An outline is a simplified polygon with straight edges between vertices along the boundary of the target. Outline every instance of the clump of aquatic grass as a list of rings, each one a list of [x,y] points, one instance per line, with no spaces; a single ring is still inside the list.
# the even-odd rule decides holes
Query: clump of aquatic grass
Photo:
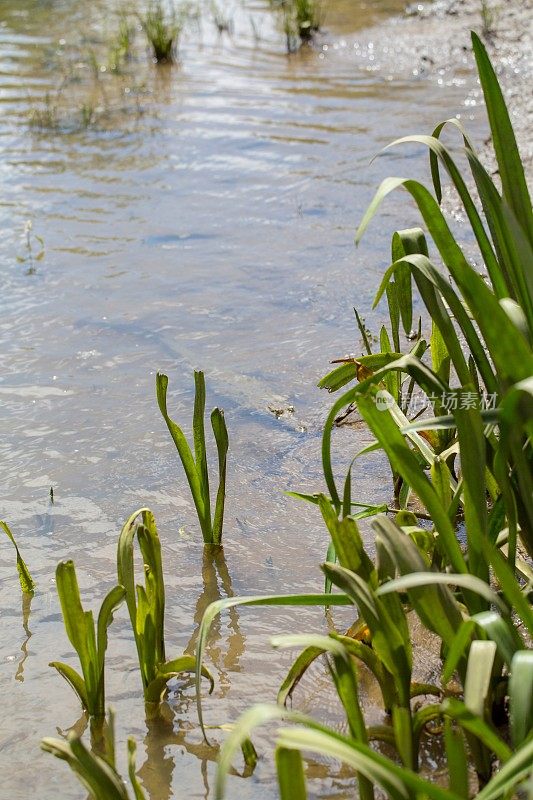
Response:
[[[167,409],[167,399],[168,377],[160,372],[156,377],[156,390],[158,405],[177,449],[189,484],[205,544],[221,544],[222,538],[225,499],[227,455],[229,442],[223,411],[216,407],[211,413],[211,423],[218,453],[219,483],[216,498],[214,512],[212,517],[204,422],[206,394],[204,374],[200,371],[194,371],[195,387],[195,398],[193,418],[194,457],[182,429],[169,417]]]
[[[271,0],[271,5],[281,14],[282,25],[286,38],[288,53],[293,52],[300,44],[311,41],[313,37],[321,28],[324,10],[322,0]]]
[[[5,533],[10,540],[14,547],[16,552],[16,563],[19,580],[22,591],[24,594],[33,595],[35,584],[29,571],[28,568],[21,555],[13,534],[8,525],[5,521],[0,520],[0,527]]]
[[[280,687],[277,707],[256,706],[241,717],[222,748],[215,797],[223,798],[225,780],[236,749],[249,737],[255,724],[282,718],[323,734],[316,752],[336,757],[358,770],[359,798],[373,800],[375,784],[393,800],[403,796],[407,787],[436,800],[470,800],[469,758],[479,779],[479,798],[501,797],[526,777],[533,753],[531,701],[533,689],[533,653],[517,628],[514,614],[528,637],[533,633],[533,610],[524,590],[494,546],[489,551],[501,588],[498,594],[486,582],[471,574],[432,571],[425,549],[425,530],[418,527],[413,514],[399,514],[395,522],[381,514],[373,523],[377,556],[375,564],[367,554],[356,521],[349,516],[339,520],[326,496],[317,498],[338,554],[339,564],[327,563],[322,567],[341,594],[229,598],[212,603],[206,610],[199,635],[198,670],[212,621],[222,610],[238,606],[334,606],[352,603],[359,615],[348,635],[293,634],[272,639],[274,647],[303,648]],[[318,657],[325,657],[335,690],[346,714],[348,733],[345,737],[317,721],[282,709],[305,672]],[[413,656],[408,616],[411,609],[441,642],[446,657],[439,685],[412,681]],[[420,757],[429,736],[442,736],[448,771],[449,791],[421,778],[418,773]],[[368,726],[360,700],[358,665],[364,665],[376,681],[390,725]],[[306,797],[301,753],[290,771],[284,769],[279,753],[276,762],[282,798]],[[375,743],[395,748],[399,761],[378,754],[371,746]],[[496,722],[504,705],[509,710],[509,730],[497,731]],[[294,750],[306,751],[307,732],[297,739],[295,731]],[[448,686],[456,673],[463,692]],[[413,703],[414,698],[435,697],[431,702]],[[496,758],[502,766],[498,774],[494,769]],[[335,742],[346,745],[335,750]],[[199,718],[203,727],[200,701]]]
[[[431,366],[422,361],[415,349],[404,355],[395,346],[334,369],[322,383],[333,391],[354,378],[360,382],[336,401],[326,424],[323,451],[324,472],[332,500],[339,511],[343,503],[332,473],[330,432],[336,415],[349,403],[355,402],[394,467],[409,487],[402,500],[405,505],[411,492],[417,494],[433,518],[450,565],[464,570],[453,528],[443,518],[448,515],[452,522],[462,511],[470,534],[469,568],[484,579],[489,571],[479,543],[492,530],[491,537],[505,530],[511,565],[515,563],[517,536],[529,554],[533,554],[532,448],[530,418],[532,403],[533,350],[533,217],[529,193],[507,109],[493,69],[480,39],[473,33],[474,50],[484,92],[502,185],[501,193],[483,167],[468,136],[457,120],[449,120],[462,134],[466,154],[486,220],[485,225],[457,165],[439,137],[446,123],[439,125],[432,136],[412,136],[399,141],[425,144],[429,148],[436,200],[426,187],[414,180],[391,178],[384,180],[358,231],[359,239],[383,199],[393,190],[403,187],[414,199],[452,281],[442,276],[441,268],[430,260],[424,233],[419,228],[395,233],[392,262],[376,295],[376,302],[394,288],[397,305],[390,307],[393,342],[397,342],[400,316],[397,280],[414,280],[432,320]],[[488,284],[466,258],[439,207],[442,190],[438,163],[443,163],[461,199],[488,273]],[[410,421],[399,405],[397,387],[406,380],[425,399],[435,418]],[[387,407],[383,411],[361,399],[374,387],[387,394]],[[423,463],[436,472],[429,492],[417,465]],[[464,480],[459,484],[453,477],[458,462]],[[434,491],[444,509],[429,510],[435,500]],[[442,474],[451,492],[451,500],[443,492]],[[360,376],[358,365],[368,370]]]
[[[150,4],[145,14],[141,19],[141,23],[154,58],[157,63],[170,63],[174,61],[184,20],[173,10],[167,16],[162,2],[159,0]]]
[[[347,635],[275,637],[276,647],[304,647],[280,688],[277,702],[284,704],[311,663],[320,655],[326,658],[334,686],[346,715],[348,735],[344,736],[305,716],[267,705],[253,708],[240,719],[221,750],[215,797],[222,798],[234,751],[258,723],[284,719],[300,726],[278,731],[276,763],[282,800],[307,797],[302,752],[314,752],[340,760],[357,770],[361,800],[373,800],[376,785],[391,799],[421,795],[436,800],[467,800],[471,795],[471,764],[478,778],[480,800],[508,797],[530,777],[533,752],[532,566],[520,555],[516,538],[532,554],[533,319],[533,217],[529,194],[509,117],[494,71],[478,37],[472,38],[501,177],[501,194],[482,166],[465,131],[458,124],[483,209],[487,230],[452,156],[439,140],[443,124],[431,136],[406,138],[429,146],[436,199],[417,181],[392,178],[383,183],[360,228],[359,237],[386,193],[401,186],[413,196],[453,283],[430,261],[424,233],[418,228],[395,233],[392,245],[393,261],[376,296],[388,295],[391,333],[381,331],[381,350],[337,366],[322,383],[333,392],[354,379],[358,383],[335,403],[326,422],[323,439],[323,467],[329,494],[305,497],[319,506],[332,540],[324,573],[342,593],[220,599],[206,610],[199,635],[197,681],[210,625],[221,610],[240,605],[354,605],[359,616]],[[381,514],[374,521],[376,562],[366,553],[353,509],[351,473],[356,459],[381,448],[404,484],[395,521]],[[337,487],[331,459],[331,434],[338,412],[353,402],[376,440],[353,458],[341,493]],[[439,207],[441,192],[439,161],[443,162],[462,201],[487,268],[489,284],[468,264]],[[440,642],[444,660],[438,686],[412,682],[412,642],[406,614],[414,612]],[[367,726],[359,699],[356,659],[374,675],[390,725]],[[428,735],[442,736],[447,766],[448,787],[423,779],[419,773],[419,755]],[[413,278],[432,321],[431,341],[424,343],[419,334],[412,352],[401,353],[399,327],[408,335],[412,325],[411,286]],[[421,391],[436,417],[414,421],[408,419],[400,390],[405,380],[407,393]],[[395,747],[397,760],[375,752],[373,741]],[[494,408],[482,408],[482,393],[494,395]],[[461,520],[466,536],[466,548],[457,539],[457,522]],[[411,698],[432,695],[437,699],[417,707]],[[415,495],[423,512],[407,510],[410,497]],[[431,521],[432,527],[420,527],[418,516]],[[450,684],[455,675],[461,688],[457,693]],[[431,364],[421,360],[427,348]],[[376,513],[368,506],[360,515]]]
[[[161,547],[153,515],[149,509],[143,508],[131,515],[123,527],[119,538],[117,554],[117,566],[118,578],[123,587],[137,650],[144,695],[147,703],[155,704],[159,703],[169,680],[185,672],[195,672],[196,660],[192,655],[183,655],[170,661],[166,661],[164,624],[165,604],[165,590],[162,566]],[[144,565],[144,585],[135,584],[134,559],[134,543],[136,537],[139,545]],[[203,674],[211,680],[209,672],[204,669]]]
[[[115,585],[103,600],[97,619],[96,630],[92,611],[85,611],[81,603],[79,588],[74,563],[70,560],[58,564],[56,571],[56,582],[66,633],[79,658],[82,675],[69,665],[55,661],[50,663],[75,691],[83,707],[90,716],[102,720],[105,714],[105,656],[108,640],[108,628],[112,622],[115,610],[124,600],[126,593],[122,585]]]
[[[44,738],[41,742],[41,748],[46,752],[67,763],[80,782],[89,793],[91,800],[130,800],[130,795],[122,778],[116,770],[115,754],[114,713],[110,708],[105,728],[105,756],[101,756],[87,749],[80,736],[73,731],[69,734],[66,741],[52,738]],[[128,760],[128,772],[134,795],[135,800],[145,800],[146,796],[137,778],[135,758],[136,752],[136,743],[134,737],[129,737],[127,742]]]
[[[323,17],[323,8],[320,0],[293,0],[292,4],[294,9],[293,11],[297,30],[299,36],[302,41],[309,41],[315,33],[320,30]]]

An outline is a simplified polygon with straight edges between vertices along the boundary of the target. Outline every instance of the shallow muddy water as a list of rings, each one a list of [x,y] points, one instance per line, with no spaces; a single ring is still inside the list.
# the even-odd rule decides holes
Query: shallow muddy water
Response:
[[[181,65],[160,68],[148,63],[141,45],[122,75],[91,77],[90,52],[101,58],[115,24],[112,1],[91,4],[70,0],[0,2],[1,297],[0,444],[2,478],[0,517],[9,521],[38,586],[30,607],[23,610],[9,542],[1,542],[0,586],[2,715],[0,738],[1,798],[76,799],[84,795],[66,767],[39,751],[39,739],[70,727],[80,715],[76,697],[47,663],[53,659],[74,661],[65,635],[54,585],[54,567],[61,558],[74,557],[86,603],[95,607],[113,582],[116,540],[122,522],[137,507],[148,504],[155,512],[163,545],[167,583],[168,655],[194,650],[195,630],[207,602],[225,595],[321,590],[320,564],[328,539],[313,510],[283,496],[283,489],[321,490],[320,434],[330,399],[314,388],[332,357],[361,350],[351,311],[354,303],[374,327],[380,316],[369,311],[389,249],[389,233],[416,223],[417,216],[403,194],[390,199],[357,252],[352,245],[354,229],[379,181],[388,174],[424,174],[426,159],[395,151],[369,165],[370,158],[394,136],[430,131],[435,122],[463,110],[464,85],[431,85],[418,76],[400,81],[373,69],[372,57],[358,58],[359,43],[372,41],[366,29],[403,6],[401,1],[331,0],[325,31],[316,48],[286,57],[283,38],[267,8],[259,3],[227,4],[235,23],[233,34],[219,37],[207,14],[189,28],[180,48]],[[174,685],[162,720],[146,724],[131,638],[123,609],[113,625],[108,657],[108,699],[115,706],[121,768],[127,734],[137,737],[140,773],[151,800],[210,797],[217,753],[201,742],[191,684]],[[326,628],[322,611],[248,610],[223,616],[212,635],[207,657],[218,682],[204,709],[208,725],[228,724],[256,700],[272,701],[292,654],[271,651],[270,634]],[[192,406],[192,368],[205,369],[209,404],[225,408],[231,443],[224,557],[203,555],[193,508],[178,461],[155,403],[154,380],[157,369],[169,374],[171,414],[188,425]],[[241,800],[277,797],[273,769],[265,756],[252,778],[230,777],[228,796]],[[317,761],[309,767],[313,797],[353,797],[349,772]],[[296,704],[334,722],[338,717],[321,668],[296,691]],[[388,499],[387,468],[375,458],[354,475],[358,499]],[[32,110],[45,108],[46,94],[61,106],[57,130],[30,128]],[[340,466],[368,434],[351,430],[336,436]],[[43,238],[45,254],[31,269],[23,229],[29,219],[35,256]],[[87,130],[78,126],[82,105],[95,115]],[[260,752],[268,754],[268,736],[262,732],[255,741]],[[347,611],[333,614],[339,625],[351,620]],[[295,407],[278,418],[268,408]]]

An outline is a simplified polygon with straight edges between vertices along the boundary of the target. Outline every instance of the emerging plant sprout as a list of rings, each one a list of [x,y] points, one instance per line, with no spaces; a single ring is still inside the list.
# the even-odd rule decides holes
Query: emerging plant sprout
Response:
[[[168,377],[160,372],[156,377],[156,390],[158,405],[177,449],[187,478],[195,506],[203,537],[204,543],[221,545],[225,502],[227,456],[229,441],[223,411],[216,407],[211,413],[211,423],[217,447],[218,458],[219,481],[213,517],[211,511],[211,503],[206,449],[204,420],[206,395],[204,373],[200,371],[194,371],[195,397],[193,420],[194,457],[182,429],[169,417],[167,409],[167,399]]]
[[[166,661],[164,624],[165,602],[165,591],[162,567],[161,546],[153,515],[148,508],[142,508],[130,516],[120,534],[117,553],[117,567],[119,580],[124,587],[125,597],[136,645],[145,699],[147,703],[158,704],[170,679],[184,672],[194,672],[196,667],[195,656],[183,655],[171,661]],[[144,566],[144,585],[135,584],[134,561],[134,543],[136,537],[139,544]],[[210,680],[212,689],[213,683],[209,673],[204,667],[202,674]]]
[[[78,696],[83,707],[91,717],[102,719],[105,715],[105,656],[108,640],[107,630],[113,620],[113,613],[125,598],[125,588],[119,585],[113,587],[103,600],[98,616],[96,631],[92,611],[84,611],[81,601],[75,566],[72,560],[58,563],[56,571],[56,581],[66,633],[79,658],[81,670],[81,675],[69,665],[55,661],[50,663],[71,686]]]

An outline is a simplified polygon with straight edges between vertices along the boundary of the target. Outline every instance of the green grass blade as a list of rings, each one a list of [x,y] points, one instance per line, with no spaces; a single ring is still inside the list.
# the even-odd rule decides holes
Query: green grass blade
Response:
[[[410,770],[397,766],[389,759],[385,759],[367,746],[358,742],[348,740],[328,730],[313,729],[309,728],[281,728],[278,735],[278,745],[319,754],[336,759],[356,770],[374,784],[378,784],[392,800],[405,800],[413,796],[427,797],[433,800],[458,800],[456,795],[425,780]]]
[[[395,232],[392,238],[392,262],[400,261],[405,255],[419,253],[428,255],[427,243],[423,232],[419,227]],[[404,331],[406,335],[410,334],[413,322],[412,303],[412,289],[411,276],[408,266],[399,268],[395,275],[395,281],[397,289],[397,298]]]
[[[466,668],[461,668],[461,661],[466,663],[465,654],[475,633],[476,624],[473,619],[467,618],[458,626],[456,631],[452,638],[446,641],[447,647],[446,659],[444,663],[441,675],[441,681],[444,686],[451,680],[456,669],[460,671],[463,678],[466,673]]]
[[[417,286],[433,321],[437,324],[446,343],[461,383],[468,383],[470,379],[463,351],[450,318],[435,295],[435,290],[442,297],[449,307],[452,315],[459,325],[489,393],[495,393],[497,386],[492,367],[487,357],[485,349],[478,332],[475,328],[463,303],[449,283],[428,258],[416,255],[403,257],[413,272]],[[399,263],[392,264],[385,274],[374,301],[374,307],[377,305],[390,277],[398,268]]]
[[[411,431],[450,429],[456,427],[456,423],[455,416],[450,414],[437,417],[426,418],[410,423],[401,429],[402,433],[407,433]],[[493,424],[497,424],[500,420],[501,414],[500,409],[485,409],[480,412],[484,425]]]
[[[498,613],[491,611],[486,611],[473,616],[470,621],[476,625],[479,632],[483,631],[489,639],[496,644],[500,656],[510,669],[513,658],[516,652],[525,646],[522,638],[512,619],[504,619]]]
[[[444,724],[444,740],[448,767],[449,785],[450,790],[466,800],[469,798],[469,787],[468,762],[465,744],[464,736],[460,728],[447,718]]]
[[[142,515],[143,523],[137,527],[137,537],[143,558],[146,588],[155,629],[155,642],[154,659],[157,664],[164,663],[166,659],[164,622],[165,610],[165,591],[161,545],[154,517],[151,511],[144,511]]]
[[[382,446],[395,470],[402,475],[404,479],[412,488],[421,499],[432,518],[450,563],[457,572],[467,572],[467,567],[446,509],[442,506],[437,494],[422,470],[420,470],[419,463],[414,455],[407,445],[391,416],[388,410],[378,410],[374,400],[375,390],[363,396],[358,396],[357,403],[361,414]]]
[[[512,755],[512,751],[490,724],[483,720],[476,714],[466,707],[465,703],[453,698],[448,698],[443,701],[442,707],[443,713],[450,718],[456,721],[467,733],[471,734],[483,744],[487,748],[494,753],[504,763],[509,760]]]
[[[509,608],[491,588],[488,584],[473,575],[461,573],[459,574],[427,572],[420,572],[398,578],[381,585],[376,591],[376,595],[381,596],[393,592],[402,592],[414,588],[433,585],[443,585],[456,586],[477,594],[488,602],[494,604],[505,614],[509,614]]]
[[[188,481],[202,531],[203,539],[207,542],[211,542],[211,530],[207,523],[206,509],[204,503],[204,499],[200,474],[197,470],[195,461],[185,435],[179,426],[169,417],[167,409],[167,398],[168,376],[157,372],[156,379],[156,392],[158,405],[178,452]]]
[[[35,588],[35,584],[27,567],[20,553],[14,537],[9,527],[5,521],[0,520],[0,526],[15,547],[17,568],[21,588],[24,593],[33,594]]]
[[[196,470],[199,478],[204,511],[204,522],[206,526],[206,530],[211,530],[211,517],[209,483],[209,479],[205,439],[205,427],[204,422],[206,395],[205,388],[205,380],[203,371],[194,371],[195,392],[195,396],[193,416],[193,435]]]
[[[69,745],[79,765],[79,776],[92,794],[97,798],[104,798],[108,800],[130,800],[125,786],[113,768],[102,759],[90,752],[76,734],[70,733],[68,739]]]
[[[105,658],[108,640],[108,628],[111,624],[113,620],[113,615],[116,610],[122,603],[125,597],[125,591],[124,587],[117,585],[107,594],[102,603],[97,621],[97,638],[98,680],[98,708],[94,712],[96,716],[105,716],[105,695],[104,680]]]
[[[484,427],[480,413],[476,407],[469,408],[463,407],[462,397],[468,396],[462,392],[475,394],[472,386],[467,386],[462,390],[457,392],[457,409],[455,413],[460,449],[461,466],[463,478],[463,505],[466,527],[470,572],[485,582],[489,583],[489,566],[484,554],[483,546],[488,536],[488,522],[485,479],[485,471],[486,467]]]
[[[319,656],[323,654],[324,650],[318,647],[306,647],[296,659],[291,666],[278,691],[277,698],[277,704],[285,706],[299,682],[309,667]]]
[[[401,350],[400,339],[400,310],[398,298],[398,289],[396,281],[390,281],[386,290],[392,339],[393,345],[388,350],[398,352]],[[411,283],[411,277],[409,273],[409,283]]]
[[[458,128],[463,138],[465,148],[467,148],[475,155],[475,147],[461,122],[456,118],[451,118],[439,123],[432,133],[432,138],[439,139],[443,130],[448,124]],[[437,154],[431,149],[429,153],[432,179],[436,197],[440,205],[442,199],[442,190],[440,178],[439,161]]]
[[[508,796],[514,786],[516,785],[531,772],[531,764],[533,761],[533,739],[531,739],[526,743],[502,765],[496,774],[490,781],[476,796],[476,800],[499,800],[503,795]]]
[[[437,392],[442,393],[446,391],[446,387],[421,360],[410,354],[393,361],[389,366],[379,370],[340,397],[332,407],[325,423],[322,441],[322,465],[325,479],[335,510],[340,513],[342,504],[337,489],[332,467],[331,456],[331,436],[337,415],[344,407],[355,401],[360,405],[359,396],[364,392],[377,392],[373,384],[379,381],[389,369],[406,372],[413,375],[426,392]],[[431,464],[434,455],[429,446],[419,437],[414,437],[415,441]],[[397,417],[409,422],[391,397]],[[383,448],[383,438],[377,435],[379,431],[369,424],[371,429]],[[383,416],[390,415],[390,411],[382,411]],[[393,462],[391,461],[392,467],[398,472]],[[411,457],[418,464],[412,452]],[[417,476],[419,471],[417,467]]]
[[[227,776],[232,769],[232,762],[235,755],[241,748],[243,743],[249,739],[254,729],[259,726],[272,721],[279,721],[288,717],[302,721],[306,718],[297,712],[291,712],[277,705],[258,704],[244,712],[239,718],[221,747],[219,756],[214,789],[214,800],[224,800]]]
[[[503,381],[510,383],[514,383],[531,375],[533,359],[531,352],[523,339],[510,330],[508,318],[495,296],[483,280],[468,263],[462,251],[456,242],[436,201],[424,186],[416,181],[393,178],[388,178],[383,182],[362,221],[357,236],[359,238],[384,197],[395,188],[402,187],[412,194],[445,264],[458,286],[474,317]],[[404,258],[414,264],[424,257],[415,255]]]
[[[213,527],[213,541],[216,545],[221,543],[222,535],[225,503],[226,487],[227,455],[229,446],[229,439],[223,411],[215,407],[211,414],[211,423],[216,443],[218,456],[219,479],[219,483],[216,500]]]
[[[503,95],[496,75],[485,48],[477,34],[472,32],[472,42],[481,84],[485,98],[486,107],[503,190],[504,197],[511,208],[525,234],[529,237],[530,243],[533,247],[533,215],[530,196],[514,133]]]
[[[395,596],[380,598],[364,580],[354,573],[338,565],[325,563],[322,568],[332,581],[336,585],[352,599],[371,632],[373,649],[390,674],[394,677],[395,687],[400,703],[407,705],[410,699],[410,689],[412,665],[411,643],[405,613],[399,599]]]
[[[485,718],[485,710],[491,686],[492,676],[497,649],[496,643],[491,641],[474,640],[470,646],[464,690],[464,704],[474,714],[483,719]]]
[[[331,637],[341,642],[346,650],[355,658],[364,663],[367,668],[371,671],[379,684],[382,695],[384,708],[389,714],[394,704],[399,704],[399,698],[398,693],[394,684],[394,679],[372,647],[360,641],[355,640],[349,636],[343,636],[332,633]]]
[[[349,362],[336,367],[324,376],[317,384],[319,388],[325,388],[330,392],[334,392],[341,388],[348,383],[356,379],[357,375],[357,368],[355,362]]]
[[[347,764],[363,774],[371,781],[378,784],[388,793],[391,800],[405,800],[418,793],[420,797],[426,796],[431,800],[462,800],[457,795],[423,779],[411,771],[397,765],[390,759],[376,752],[368,746],[349,739],[333,730],[328,729],[311,718],[297,712],[284,709],[273,705],[261,704],[253,707],[242,715],[221,748],[215,786],[215,800],[222,800],[225,795],[226,778],[231,768],[233,756],[240,748],[242,741],[249,738],[254,728],[269,722],[285,720],[306,728],[283,728],[278,731],[278,745],[292,749],[321,753]],[[316,733],[316,738],[307,736]]]
[[[127,743],[128,761],[128,772],[131,784],[134,792],[135,800],[146,800],[146,796],[137,778],[136,771],[136,751],[137,747],[134,737],[128,737]]]
[[[368,335],[368,333],[363,321],[360,316],[356,308],[354,306],[354,312],[356,319],[359,331],[361,335],[365,349],[368,355],[372,355],[372,350]]]
[[[333,510],[331,504],[323,494],[319,498],[320,509],[335,548],[335,552],[341,566],[345,567],[362,576],[364,580],[372,584],[378,582],[374,566],[365,551],[361,536],[357,524],[353,518],[348,516],[339,521]]]
[[[404,143],[416,143],[425,145],[442,161],[458,193],[467,214],[473,232],[475,236],[495,292],[498,297],[507,297],[507,288],[495,253],[493,249],[489,238],[484,228],[478,211],[474,203],[463,178],[448,150],[438,139],[428,136],[413,135],[401,138],[391,143],[388,147]]]
[[[156,676],[147,686],[144,694],[146,702],[157,704],[161,701],[162,696],[170,679],[184,673],[196,673],[196,660],[194,656],[187,655],[183,655],[157,667]],[[201,672],[202,676],[208,679],[210,683],[209,693],[213,692],[214,684],[214,680],[208,669],[202,665]]]
[[[516,749],[526,741],[533,727],[533,650],[522,650],[515,654],[512,661],[508,692],[510,705],[510,722],[513,745]]]
[[[345,712],[349,730],[353,739],[364,744],[368,744],[368,736],[364,718],[359,701],[356,670],[349,656],[345,653],[333,656],[333,667],[330,663],[330,669],[338,696],[343,706]],[[359,789],[358,793],[360,800],[374,800],[374,791],[372,782],[365,775],[359,774],[358,779]]]
[[[275,762],[277,771],[280,800],[307,800],[306,784],[302,756],[298,751],[277,747],[275,751]]]
[[[346,650],[343,644],[339,639],[325,635],[304,633],[302,634],[294,634],[278,635],[271,637],[270,642],[275,649],[280,648],[302,648],[318,650],[322,652],[328,652],[335,656],[346,657]]]
[[[113,620],[113,614],[122,603],[125,597],[125,591],[124,587],[117,585],[107,594],[102,603],[98,617],[97,626],[97,648],[98,652],[100,669],[103,669],[106,647],[107,649],[108,637],[107,630]]]
[[[533,282],[532,247],[512,211],[503,200],[486,170],[475,156],[467,149],[467,154],[471,168],[491,231],[499,257],[502,272],[507,288],[507,295],[519,301],[527,316],[531,332],[533,296]]]
[[[530,635],[533,636],[533,610],[530,603],[523,593],[520,585],[516,578],[514,573],[498,549],[487,542],[485,546],[487,558],[490,562],[493,569],[494,573],[500,584],[503,594],[509,605],[520,618],[526,627]]]
[[[97,713],[96,709],[98,705],[97,697],[99,680],[98,659],[93,615],[91,611],[84,612],[81,602],[78,583],[74,563],[70,560],[65,562],[60,562],[56,569],[56,584],[62,612],[65,628],[68,638],[78,655],[87,693],[89,703],[88,710],[90,714]]]
[[[135,582],[133,548],[133,541],[138,529],[138,517],[150,510],[144,507],[133,513],[124,524],[120,534],[117,546],[117,573],[119,584],[125,588],[125,597],[135,641],[144,688],[147,684],[147,679],[145,663],[145,649],[143,645],[143,638],[139,634],[138,610],[137,605],[137,593]]]
[[[74,691],[78,697],[83,708],[88,711],[90,707],[89,699],[85,682],[78,672],[70,666],[61,662],[49,662],[49,666],[55,668],[60,675],[64,678]]]
[[[449,588],[443,584],[424,584],[420,587],[412,586],[409,590],[409,598],[424,625],[430,630],[434,631],[447,645],[451,644],[462,621],[461,612]],[[372,528],[376,535],[376,547],[380,548],[384,546],[400,575],[408,577],[423,574],[429,571],[428,563],[411,539],[391,520],[381,514],[372,524]]]
[[[352,359],[331,371],[318,382],[317,387],[327,389],[331,394],[353,380],[368,376],[368,371],[374,371],[382,368],[402,357],[402,352],[382,352],[360,357],[356,359]],[[361,371],[361,367],[366,368]]]

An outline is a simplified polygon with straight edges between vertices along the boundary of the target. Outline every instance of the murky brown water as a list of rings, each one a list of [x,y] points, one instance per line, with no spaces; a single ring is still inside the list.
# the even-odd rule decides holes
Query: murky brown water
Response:
[[[352,248],[353,231],[378,181],[390,172],[420,174],[426,162],[391,154],[369,166],[370,157],[393,137],[414,130],[404,108],[416,110],[417,130],[429,131],[434,122],[459,110],[465,93],[461,87],[428,85],[424,80],[392,81],[358,62],[353,44],[363,38],[362,29],[404,5],[399,1],[332,0],[322,47],[287,57],[270,13],[260,2],[226,4],[236,21],[233,35],[219,38],[207,16],[183,41],[180,67],[160,68],[148,64],[141,48],[122,76],[103,75],[96,84],[86,63],[91,49],[100,57],[115,25],[112,0],[90,4],[76,0],[3,0],[0,4],[1,297],[0,444],[2,475],[0,516],[10,522],[39,587],[24,618],[9,542],[2,542],[0,572],[1,658],[0,798],[74,799],[84,796],[68,769],[38,750],[40,738],[71,726],[80,714],[74,694],[46,664],[52,659],[70,660],[71,650],[64,633],[53,578],[57,560],[74,556],[86,602],[95,606],[113,580],[116,539],[121,523],[138,506],[148,504],[154,509],[163,541],[168,594],[168,653],[177,655],[189,646],[206,603],[227,593],[321,591],[319,564],[328,540],[313,511],[283,496],[284,488],[320,489],[319,438],[328,400],[313,387],[332,356],[360,349],[350,307],[368,310],[389,250],[384,232],[414,224],[416,216],[401,194],[389,202],[358,253]],[[135,657],[124,611],[114,624],[108,658],[108,698],[116,706],[121,764],[127,734],[139,741],[138,764],[151,800],[209,797],[217,754],[202,743],[196,724],[193,687],[174,687],[163,720],[146,726]],[[210,403],[224,406],[232,440],[224,560],[202,555],[193,508],[153,396],[155,370],[169,372],[174,417],[189,420],[194,366],[205,369]],[[208,651],[218,680],[215,692],[205,703],[207,724],[230,723],[254,700],[272,700],[292,654],[272,652],[268,643],[271,633],[325,628],[322,612],[247,610],[221,618]],[[309,770],[314,797],[352,797],[351,777],[336,766],[315,763]],[[276,797],[273,770],[265,757],[252,778],[231,777],[228,796],[241,799]],[[296,693],[299,706],[338,719],[321,668]],[[59,131],[31,131],[27,119],[63,83]],[[356,476],[361,498],[383,497],[387,469],[377,460]],[[26,255],[23,232],[28,219],[47,253],[32,275],[15,257]],[[79,130],[80,106],[95,106],[95,125]],[[276,419],[267,406],[289,404],[296,412]],[[257,749],[266,753],[268,737],[259,735]],[[49,504],[49,486],[54,486],[56,505]]]

